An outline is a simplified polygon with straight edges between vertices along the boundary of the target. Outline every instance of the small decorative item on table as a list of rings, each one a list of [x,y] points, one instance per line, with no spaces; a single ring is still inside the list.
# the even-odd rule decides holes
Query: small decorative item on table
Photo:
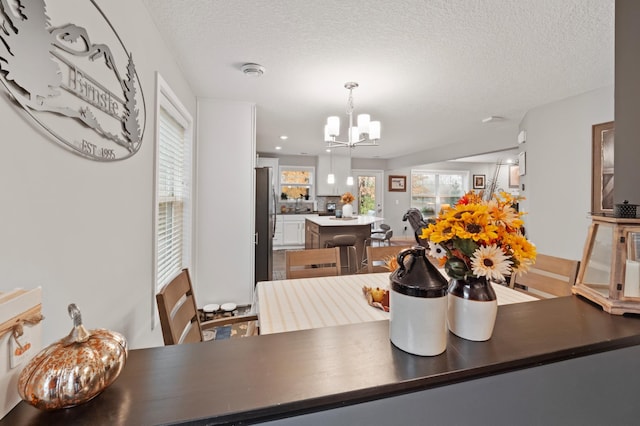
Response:
[[[421,238],[428,241],[429,255],[439,260],[450,278],[449,293],[448,322],[449,330],[458,336],[472,341],[485,341],[491,337],[497,312],[497,302],[495,292],[488,281],[493,280],[503,282],[512,274],[525,272],[535,260],[536,254],[535,246],[529,242],[522,232],[523,221],[519,218],[524,214],[512,208],[518,199],[505,192],[496,195],[489,201],[483,200],[483,193],[470,191],[461,198],[455,206],[444,211],[437,217],[435,224],[431,224],[423,230]]]
[[[345,192],[341,197],[341,202],[343,203],[342,214],[343,218],[348,218],[352,217],[353,213],[353,207],[351,204],[355,199],[355,197],[349,192]]]
[[[364,286],[362,290],[369,305],[375,307],[389,313],[389,291],[386,289],[380,289],[379,287],[373,288]]]
[[[362,290],[367,300],[368,304],[379,309],[389,312],[390,299],[389,294],[389,290],[376,287],[375,289],[370,287],[364,286]],[[384,259],[384,266],[391,272],[395,271],[398,267],[397,256],[390,256]]]
[[[103,329],[87,330],[82,324],[81,313],[74,303],[68,306],[69,315],[74,320],[74,326],[69,335],[45,348],[32,359],[21,372],[18,381],[18,392],[23,400],[39,409],[53,410],[75,406],[88,401],[96,396],[115,381],[124,367],[128,352],[127,342],[121,334]]]

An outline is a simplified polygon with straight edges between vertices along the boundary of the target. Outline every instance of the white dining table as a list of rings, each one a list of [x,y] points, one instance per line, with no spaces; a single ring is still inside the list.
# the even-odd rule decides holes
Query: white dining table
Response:
[[[254,309],[258,315],[260,334],[268,334],[381,320],[389,319],[389,313],[369,305],[362,290],[364,286],[375,288],[389,289],[389,272],[349,275],[258,282],[254,294]],[[535,301],[539,299],[498,284],[492,284],[497,297],[498,305]]]

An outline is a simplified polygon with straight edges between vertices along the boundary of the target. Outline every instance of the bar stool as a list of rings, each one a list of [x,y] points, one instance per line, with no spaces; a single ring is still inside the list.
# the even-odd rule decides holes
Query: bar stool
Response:
[[[325,243],[325,248],[340,247],[341,257],[342,258],[344,252],[346,251],[346,263],[347,273],[349,274],[353,273],[353,268],[356,262],[356,251],[355,244],[357,239],[355,235],[349,234],[341,234],[333,236],[333,238]],[[342,264],[345,265],[344,261]]]
[[[379,228],[372,229],[371,233],[374,234],[383,234],[391,229],[390,225],[383,223],[382,222],[379,226]]]
[[[391,246],[390,240],[393,235],[393,230],[389,229],[382,233],[373,233],[368,239],[372,246],[373,246],[373,242],[376,241],[378,246],[385,245]]]

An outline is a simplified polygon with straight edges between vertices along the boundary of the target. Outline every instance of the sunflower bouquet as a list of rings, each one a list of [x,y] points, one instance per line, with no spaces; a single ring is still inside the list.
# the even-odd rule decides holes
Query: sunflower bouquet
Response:
[[[482,194],[470,191],[459,200],[456,205],[443,211],[437,218],[435,224],[431,224],[423,230],[421,238],[428,241],[428,254],[437,259],[451,278],[461,280],[470,277],[486,277],[486,279],[500,282],[505,281],[505,277],[515,273],[526,272],[531,264],[535,263],[536,251],[535,246],[524,236],[521,217],[524,213],[515,211],[513,204],[518,200],[506,192],[496,193],[490,201],[482,200]]]
[[[349,192],[345,192],[341,197],[341,202],[344,204],[349,204],[354,201],[355,198],[353,194]]]

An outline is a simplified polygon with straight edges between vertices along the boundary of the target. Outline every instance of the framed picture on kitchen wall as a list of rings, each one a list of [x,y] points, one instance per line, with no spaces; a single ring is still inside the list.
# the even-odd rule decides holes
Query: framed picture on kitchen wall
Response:
[[[518,153],[518,171],[520,176],[522,176],[526,175],[526,153],[527,152],[523,151]]]
[[[509,188],[519,188],[520,176],[519,165],[513,165],[509,166]]]
[[[613,211],[614,166],[614,138],[615,134],[613,121],[592,125],[592,202],[591,209],[592,213],[607,213]]]
[[[474,174],[473,177],[473,189],[485,189],[486,185],[486,175],[482,174]]]
[[[389,180],[388,184],[390,193],[391,192],[406,192],[406,176],[394,175],[389,175]]]

